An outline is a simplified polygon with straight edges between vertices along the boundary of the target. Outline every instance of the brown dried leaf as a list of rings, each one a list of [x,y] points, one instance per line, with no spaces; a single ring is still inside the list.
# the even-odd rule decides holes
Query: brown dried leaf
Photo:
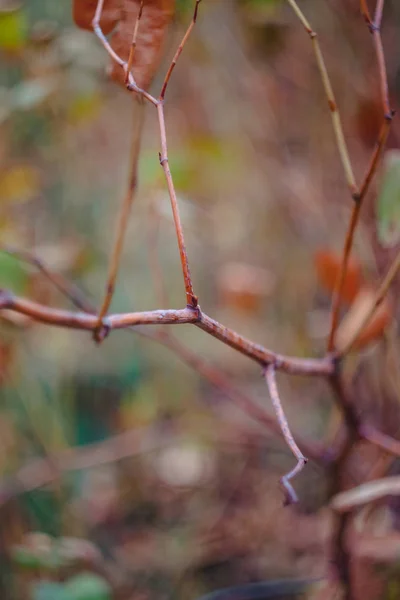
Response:
[[[347,314],[342,321],[337,332],[336,341],[336,347],[339,351],[345,348],[366,317],[374,303],[376,292],[373,287],[364,286],[360,291]],[[393,317],[393,310],[389,299],[387,296],[376,310],[373,316],[362,331],[353,345],[353,348],[359,349],[366,346],[381,337],[385,329],[389,324]]]
[[[132,70],[135,79],[140,88],[147,89],[152,81],[160,61],[163,44],[167,29],[174,13],[175,0],[145,0],[137,38]],[[128,61],[135,26],[141,4],[141,0],[105,0],[100,22],[103,33],[107,34],[116,28],[111,38],[111,46],[124,61]],[[97,6],[97,0],[74,0],[73,7],[73,14],[74,20],[78,27],[85,29],[92,29],[92,22]],[[111,69],[111,78],[125,86],[125,75],[123,69],[114,62]]]
[[[329,293],[334,293],[341,266],[342,259],[341,256],[329,250],[320,250],[315,255],[315,266],[319,282]],[[349,304],[353,301],[360,290],[363,280],[361,265],[356,259],[351,258],[348,267],[341,295],[341,300]]]
[[[138,32],[137,42],[132,71],[137,84],[144,89],[148,88],[157,70],[161,57],[163,44],[168,26],[174,13],[175,0],[145,0],[143,11]],[[140,0],[124,0],[123,18],[119,23],[117,30],[112,37],[111,44],[113,48],[124,61],[128,60],[134,29],[140,6]],[[113,64],[111,75],[114,80],[124,85],[124,72],[118,65]]]
[[[73,0],[73,18],[76,25],[80,28],[88,30],[92,30],[92,21],[95,15],[98,0]],[[106,35],[112,31],[120,19],[121,17],[121,4],[119,0],[104,0],[103,8],[100,20],[100,26],[104,34]]]

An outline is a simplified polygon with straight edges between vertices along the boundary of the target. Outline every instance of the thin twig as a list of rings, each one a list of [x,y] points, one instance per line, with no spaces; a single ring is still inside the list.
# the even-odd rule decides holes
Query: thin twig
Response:
[[[360,7],[361,13],[363,16],[368,25],[371,25],[372,22],[369,10],[367,4],[366,0],[360,0]]]
[[[131,158],[131,164],[129,176],[128,185],[123,202],[120,209],[118,220],[116,237],[113,248],[109,265],[104,298],[98,316],[98,331],[95,333],[97,341],[101,341],[103,336],[102,331],[102,323],[111,303],[115,288],[115,284],[116,280],[126,232],[129,220],[129,216],[137,187],[137,173],[141,139],[144,119],[144,103],[139,101],[135,103],[135,110],[133,128]]]
[[[164,80],[159,98],[161,102],[164,100],[167,87],[171,76],[177,62],[188,39],[195,25],[197,18],[198,12],[198,8],[201,0],[195,0],[195,7],[193,17],[191,22],[176,52],[171,63]]]
[[[275,434],[282,435],[282,430],[276,421],[262,406],[255,402],[248,396],[232,385],[230,378],[219,369],[203,359],[190,349],[184,345],[174,336],[163,330],[152,332],[143,329],[135,331],[146,338],[154,341],[163,345],[169,349],[184,362],[206,379],[226,397],[248,416]],[[318,444],[311,443],[302,439],[299,443],[305,450],[310,458],[318,462],[324,454],[324,448]]]
[[[394,113],[390,108],[389,101],[386,69],[380,32],[381,23],[384,0],[378,0],[373,24],[365,0],[360,0],[361,11],[373,35],[377,58],[382,101],[384,116],[383,123],[380,130],[376,146],[372,155],[365,175],[357,193],[353,195],[354,203],[343,250],[341,265],[332,301],[330,333],[328,340],[328,351],[333,352],[335,345],[335,335],[338,327],[342,293],[354,240],[354,235],[358,224],[362,204],[371,182],[376,172],[377,167],[386,143]]]
[[[340,116],[332,87],[323,56],[316,32],[314,30],[295,0],[287,0],[302,24],[309,36],[311,40],[321,78],[331,114],[333,127],[336,138],[337,145],[342,164],[345,174],[348,186],[352,195],[357,194],[357,186],[347,146],[344,135]]]
[[[138,14],[136,20],[130,49],[125,77],[125,84],[129,84],[129,75],[131,71],[135,54],[137,42],[137,38],[140,22],[142,15],[144,3],[144,0],[141,1]]]
[[[159,157],[160,163],[164,171],[169,193],[179,250],[185,288],[186,296],[186,301],[188,306],[197,307],[198,303],[198,298],[194,293],[188,261],[185,242],[179,209],[176,193],[169,165],[168,158],[167,142],[165,125],[164,108],[163,103],[160,102],[157,106],[158,117],[160,130],[161,152]]]
[[[53,285],[79,309],[89,313],[95,312],[94,308],[87,300],[85,296],[76,285],[68,281],[62,276],[60,274],[53,271],[35,254],[26,250],[22,250],[6,245],[0,245],[0,252],[3,252],[12,256],[19,260],[29,264],[37,268]]]
[[[374,18],[374,22],[370,25],[370,29],[373,36],[375,47],[378,64],[378,69],[380,80],[381,97],[385,118],[391,119],[393,115],[390,105],[386,67],[383,47],[380,29],[384,4],[384,0],[377,0],[376,8]]]
[[[286,505],[298,502],[298,498],[294,489],[290,482],[290,480],[300,473],[306,464],[308,459],[302,453],[296,443],[292,435],[280,400],[276,382],[275,366],[272,364],[265,369],[265,377],[274,409],[285,440],[293,454],[298,461],[296,466],[288,473],[280,478],[285,494],[285,503]]]
[[[400,268],[400,250],[396,257],[375,295],[375,297],[370,309],[366,314],[351,338],[340,352],[339,356],[343,356],[349,353],[365,328],[368,324],[378,308],[381,304],[389,291],[390,287]]]
[[[360,430],[361,436],[366,440],[384,450],[388,453],[394,456],[400,457],[400,441],[396,440],[392,437],[388,435],[382,433],[373,427],[369,425],[361,425]]]
[[[343,289],[348,267],[351,252],[353,245],[355,232],[358,224],[362,204],[376,170],[387,140],[391,124],[391,120],[384,119],[376,146],[370,160],[369,164],[362,182],[357,200],[354,202],[344,245],[340,269],[332,300],[331,319],[330,332],[328,342],[328,351],[333,352],[335,344],[335,336],[339,321],[339,316]]]

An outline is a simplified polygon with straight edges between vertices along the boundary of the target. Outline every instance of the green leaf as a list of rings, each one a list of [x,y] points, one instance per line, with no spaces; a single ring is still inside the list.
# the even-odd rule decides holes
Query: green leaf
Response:
[[[396,245],[400,240],[400,150],[392,150],[386,153],[384,161],[384,167],[377,204],[377,224],[378,238],[383,247],[390,247]]]
[[[66,591],[68,592],[68,600],[111,600],[111,588],[105,579],[91,572],[84,572],[69,579],[64,586]]]

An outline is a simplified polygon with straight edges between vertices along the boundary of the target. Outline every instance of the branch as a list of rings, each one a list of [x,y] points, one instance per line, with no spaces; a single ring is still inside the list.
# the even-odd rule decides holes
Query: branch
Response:
[[[0,309],[8,309],[28,316],[34,320],[50,325],[67,328],[89,331],[95,331],[98,327],[98,317],[93,314],[80,313],[51,308],[26,299],[15,296],[9,292],[2,290],[0,294]],[[197,311],[190,308],[173,310],[173,309],[115,314],[107,316],[103,321],[104,327],[108,329],[122,329],[141,324],[175,324],[194,323],[199,319]]]
[[[203,377],[209,381],[214,387],[218,389],[232,402],[249,417],[273,432],[281,436],[282,430],[274,418],[261,406],[255,402],[248,396],[232,385],[230,378],[219,369],[208,363],[181,343],[176,337],[163,330],[152,332],[135,329],[135,332],[146,338],[163,345],[172,351],[185,363],[195,370]],[[299,443],[305,450],[310,458],[317,462],[321,462],[321,458],[325,453],[325,448],[317,444],[302,439]]]
[[[108,329],[124,329],[137,325],[167,324],[165,325],[192,323],[216,338],[264,366],[273,363],[276,369],[292,374],[314,376],[328,376],[333,374],[334,364],[332,357],[326,357],[319,359],[306,359],[287,356],[278,354],[241,336],[234,331],[213,320],[205,314],[191,307],[187,307],[183,309],[170,309],[116,314],[108,315],[103,321],[103,325]],[[98,316],[91,314],[80,313],[51,308],[29,300],[15,296],[7,290],[0,290],[0,309],[6,309],[27,315],[34,320],[48,325],[94,332],[98,326]]]
[[[280,479],[285,492],[285,505],[297,503],[298,499],[294,489],[289,481],[302,471],[308,460],[302,453],[296,443],[292,435],[280,400],[276,382],[275,371],[275,366],[271,364],[265,371],[265,377],[274,409],[285,440],[298,462],[294,468]]]
[[[316,32],[314,31],[309,22],[295,0],[287,0],[302,24],[309,36],[311,40],[325,93],[331,114],[333,127],[336,138],[336,142],[349,189],[352,195],[357,194],[357,186],[347,146],[344,135],[340,116],[332,87],[323,56]]]
[[[172,73],[180,56],[187,41],[195,25],[197,18],[198,12],[198,8],[201,0],[195,0],[195,7],[193,17],[191,22],[176,52],[171,63],[164,80],[159,98],[162,103],[164,99],[167,87]]]
[[[129,75],[131,72],[134,57],[136,49],[137,39],[138,32],[144,4],[144,0],[141,0],[139,10],[135,24],[131,45],[128,59],[126,72],[125,79],[125,84],[129,84]]]
[[[49,282],[74,304],[76,307],[85,312],[92,313],[96,312],[94,307],[86,298],[79,288],[74,284],[68,281],[58,273],[51,270],[38,256],[31,252],[26,250],[22,250],[6,245],[0,245],[0,251],[12,256],[18,260],[29,264],[37,268]]]
[[[200,320],[196,322],[196,326],[219,340],[229,346],[258,362],[263,366],[270,364],[274,364],[276,370],[281,370],[291,374],[304,375],[328,376],[333,374],[334,370],[334,363],[332,358],[328,356],[320,359],[305,359],[285,356],[276,353],[243,337],[234,331],[207,316],[205,313],[201,313]]]
[[[373,427],[368,425],[361,425],[360,430],[361,436],[366,440],[384,450],[388,453],[398,457],[400,457],[400,441],[396,440],[390,436],[387,435],[380,432]]]
[[[366,483],[347,491],[338,494],[331,500],[331,506],[337,513],[346,513],[371,502],[390,496],[396,496],[400,495],[400,476],[393,476]]]
[[[195,308],[198,304],[198,297],[194,294],[189,265],[183,231],[176,194],[170,169],[168,159],[168,154],[163,103],[158,103],[157,108],[160,132],[161,150],[159,157],[160,163],[164,171],[169,193],[179,250],[185,288],[187,305]]]
[[[338,326],[342,292],[346,276],[355,233],[358,224],[362,204],[374,176],[388,137],[394,113],[391,109],[389,103],[386,68],[384,58],[380,29],[384,0],[377,0],[374,24],[372,21],[365,0],[360,0],[361,11],[374,37],[379,73],[384,118],[375,148],[372,155],[365,175],[357,193],[353,195],[354,202],[350,221],[346,235],[342,258],[341,266],[332,300],[330,332],[328,342],[328,351],[333,352],[335,344],[335,335]]]

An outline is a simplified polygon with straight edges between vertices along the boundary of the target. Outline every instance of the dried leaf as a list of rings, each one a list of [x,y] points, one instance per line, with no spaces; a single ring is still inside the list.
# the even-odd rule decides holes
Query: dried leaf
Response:
[[[174,13],[175,0],[146,0],[145,2],[138,32],[137,42],[132,71],[138,86],[144,89],[148,88],[154,76],[160,61],[166,31]],[[132,41],[132,37],[140,6],[140,0],[124,0],[123,18],[119,23],[117,30],[112,37],[111,42],[113,49],[127,62]],[[124,73],[118,65],[114,64],[112,70],[111,75],[114,80],[124,85]]]
[[[336,339],[336,347],[339,351],[345,348],[362,323],[364,319],[369,312],[375,300],[375,292],[374,288],[365,286],[359,293],[351,307],[338,328]],[[376,310],[374,315],[358,337],[353,346],[354,349],[364,347],[381,337],[385,329],[392,320],[393,314],[390,300],[386,297],[381,304]]]
[[[238,309],[244,312],[248,312],[252,313],[261,308],[266,297],[270,295],[274,286],[275,282],[274,278],[271,272],[265,269],[242,263],[230,262],[222,268],[218,278],[219,291],[220,301],[222,305]]]
[[[332,293],[334,292],[341,265],[341,257],[330,250],[320,250],[315,255],[315,266],[319,282],[328,292]],[[342,300],[349,304],[355,299],[363,283],[363,277],[360,263],[355,259],[350,258],[348,267],[341,295]]]
[[[161,58],[162,48],[167,28],[174,14],[175,0],[145,0],[137,38],[132,70],[133,74],[138,85],[142,88],[147,89],[152,81]],[[124,60],[128,60],[135,26],[141,4],[140,0],[105,0],[100,25],[104,34],[108,34],[116,27],[115,31],[111,37],[111,44],[116,53]],[[92,29],[92,22],[97,6],[97,0],[74,0],[73,9],[73,14],[76,25],[84,29]],[[111,73],[113,79],[125,86],[125,74],[119,65],[113,63]]]
[[[92,23],[98,2],[98,0],[73,0],[73,17],[74,21],[78,27],[83,29],[92,30]],[[112,31],[121,17],[121,4],[119,0],[104,0],[103,8],[100,19],[100,26],[104,34],[106,35]]]

